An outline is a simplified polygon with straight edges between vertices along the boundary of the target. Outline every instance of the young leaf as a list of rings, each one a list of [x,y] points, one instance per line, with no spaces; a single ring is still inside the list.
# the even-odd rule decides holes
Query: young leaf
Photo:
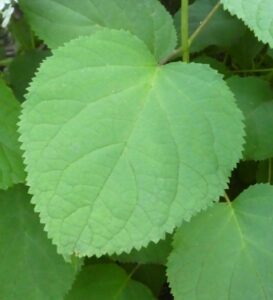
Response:
[[[273,203],[272,199],[273,187],[269,185],[255,185],[246,190],[231,204],[221,203],[194,218],[190,223],[182,225],[175,236],[173,245],[174,249],[169,259],[168,266],[168,277],[175,299],[200,300],[222,299],[239,300],[264,300],[273,299],[273,290],[272,286],[273,278],[273,255],[272,251],[273,243],[272,227],[273,223]]]
[[[83,269],[77,278],[70,292],[65,300],[94,299],[99,300],[129,300],[155,300],[150,290],[146,286],[141,283],[131,279],[129,275],[121,268],[113,264],[99,264],[87,266]]]
[[[224,11],[222,7],[220,7],[193,42],[191,46],[191,51],[196,52],[200,51],[211,45],[215,45],[221,47],[228,48],[233,45],[237,43],[246,30],[246,28],[242,22],[229,14],[228,12]],[[189,19],[189,29],[191,34],[197,29],[216,4],[218,0],[197,0],[190,6],[189,11],[190,18]],[[178,33],[178,37],[180,37],[181,23],[181,16],[179,11],[174,18],[176,26]]]
[[[242,78],[235,76],[228,79],[227,82],[237,99],[238,104],[245,116],[246,128],[246,141],[244,153],[244,158],[250,160],[261,160],[269,158],[273,156],[273,142],[272,138],[273,134],[273,91],[268,82],[258,78],[252,77]]]
[[[25,177],[24,168],[21,156],[21,152],[19,148],[18,138],[19,136],[17,132],[17,125],[20,108],[19,104],[12,93],[12,92],[5,84],[1,79],[0,82],[0,189],[6,189],[14,184],[19,183],[24,181]]]
[[[43,64],[29,91],[24,107],[20,125],[20,130],[28,173],[28,181],[36,208],[46,229],[61,253],[68,254],[89,255],[118,254],[145,246],[151,241],[157,242],[184,220],[189,220],[194,213],[206,208],[222,194],[231,171],[241,156],[243,136],[242,114],[237,108],[233,97],[225,83],[218,74],[206,65],[175,63],[159,66],[143,42],[126,32],[107,29],[91,36],[79,38],[58,49]]]
[[[113,259],[123,263],[127,263],[150,264],[160,264],[165,265],[167,260],[167,258],[170,253],[172,248],[171,243],[172,239],[170,234],[164,240],[160,240],[157,244],[153,243],[148,244],[148,246],[144,248],[142,248],[138,251],[134,249],[128,254],[127,253],[123,253],[120,255],[113,255],[112,257]]]
[[[272,15],[273,7],[273,0],[257,0],[253,1],[245,0],[221,0],[221,2],[224,6],[231,14],[236,15],[240,19],[242,19],[249,28],[254,31],[255,35],[257,36],[259,40],[263,41],[264,43],[268,43],[273,49],[273,13]]]
[[[53,0],[49,1],[39,0],[21,0],[20,3],[33,29],[51,48],[55,48],[74,38],[84,35],[89,35],[104,28],[119,29],[125,29],[143,40],[150,50],[159,60],[167,56],[174,48],[176,44],[176,33],[171,17],[158,0],[92,0],[69,0]]]
[[[0,208],[1,218],[0,231],[0,253],[1,257],[0,272],[0,291],[1,299],[16,300],[20,299],[35,300],[63,299],[72,284],[75,274],[74,268],[69,264],[65,263],[62,257],[56,254],[56,249],[47,238],[40,223],[37,215],[35,214],[25,187],[20,184],[6,191],[0,191]]]

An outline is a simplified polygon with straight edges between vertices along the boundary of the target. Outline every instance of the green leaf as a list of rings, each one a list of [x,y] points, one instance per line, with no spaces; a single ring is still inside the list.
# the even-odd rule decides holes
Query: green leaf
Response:
[[[273,203],[272,199],[273,187],[269,185],[256,185],[245,190],[232,204],[220,203],[194,218],[190,223],[182,225],[175,235],[174,244],[174,249],[169,259],[168,266],[168,277],[175,299],[200,300],[224,299],[237,300],[264,300],[273,299],[273,291],[272,287],[273,277],[273,255],[272,251],[273,243],[272,227],[273,223]]]
[[[172,19],[163,6],[156,0],[90,0],[69,0],[52,0],[48,1],[40,0],[21,0],[20,3],[33,29],[51,48],[55,48],[74,38],[85,35],[89,35],[104,28],[119,29],[123,29],[127,30],[144,41],[152,53],[154,53],[158,60],[165,58],[176,46],[176,34]]]
[[[201,55],[194,59],[194,62],[205,64],[208,64],[209,66],[225,76],[230,76],[231,72],[224,63],[223,63],[216,59],[206,55]]]
[[[19,18],[13,18],[11,19],[11,23],[9,25],[9,30],[17,43],[16,47],[20,48],[24,51],[26,51],[31,50],[35,48],[35,45],[34,36],[29,25],[26,20],[24,16],[20,16]]]
[[[229,53],[232,57],[233,62],[238,66],[243,69],[253,69],[255,65],[255,61],[254,61],[258,54],[260,53],[264,46],[264,44],[258,41],[256,37],[254,35],[252,31],[248,30],[245,31],[245,32],[240,38],[237,42],[230,46]]]
[[[19,146],[17,129],[17,125],[20,108],[19,104],[12,93],[12,91],[6,86],[4,82],[0,78],[0,189],[6,189],[14,184],[19,183],[24,181],[25,177],[24,168],[21,156],[22,155]]]
[[[171,244],[172,239],[171,235],[168,235],[165,240],[161,240],[156,244],[152,242],[148,244],[148,246],[144,248],[142,248],[138,251],[134,249],[128,254],[127,253],[123,253],[120,255],[113,255],[112,257],[113,259],[123,263],[127,263],[150,264],[160,264],[165,265],[168,256],[172,249]]]
[[[200,51],[211,45],[215,45],[221,47],[228,48],[232,45],[237,43],[246,30],[245,26],[239,20],[232,16],[221,7],[218,10],[196,38],[193,42],[191,46],[191,51],[196,52]],[[199,27],[201,23],[211,11],[218,1],[216,0],[197,0],[190,6],[189,11],[189,30],[191,34]],[[178,33],[178,37],[180,37],[180,32],[181,28],[180,23],[181,20],[180,11],[175,15],[175,22]]]
[[[20,101],[24,101],[24,97],[27,91],[27,88],[36,71],[40,64],[46,57],[50,55],[50,52],[48,51],[33,50],[25,53],[14,58],[12,62],[9,64],[8,69],[7,78],[16,96]]]
[[[150,288],[153,293],[155,297],[159,297],[164,286],[167,280],[166,277],[166,267],[162,265],[150,264],[145,264],[141,265],[137,265],[139,266],[132,276],[133,279],[138,281]],[[127,265],[123,265],[123,267],[127,267]],[[134,272],[134,269],[130,270]]]
[[[105,30],[89,37],[82,37],[57,50],[42,65],[38,74],[30,88],[24,107],[20,125],[20,129],[28,172],[28,181],[36,208],[47,231],[62,254],[95,255],[128,253],[133,248],[145,247],[150,241],[157,242],[184,220],[189,220],[192,215],[209,206],[222,194],[231,171],[241,156],[243,136],[242,114],[237,108],[233,97],[225,83],[218,74],[207,66],[196,64],[173,63],[159,67],[144,43],[125,31]]]
[[[246,131],[246,141],[244,153],[244,158],[250,160],[262,160],[273,156],[273,143],[272,139],[273,133],[273,91],[269,83],[261,79],[254,77],[250,77],[242,78],[235,76],[228,79],[227,82],[229,86],[235,95],[239,106],[245,115]]]
[[[241,18],[248,27],[253,30],[258,39],[265,43],[269,43],[270,47],[273,47],[273,13],[272,15],[273,7],[273,0],[258,0],[254,1],[244,0],[221,0],[221,2],[224,6],[231,14],[236,15],[240,20]]]
[[[132,280],[123,269],[113,264],[98,264],[88,266],[83,269],[77,278],[70,292],[65,300],[94,299],[99,300],[141,300],[155,300],[150,290],[146,286],[139,282]]]
[[[69,264],[65,263],[62,257],[56,254],[56,249],[47,238],[40,223],[37,215],[35,214],[25,187],[20,184],[6,191],[0,191],[0,221],[0,253],[1,257],[0,272],[0,291],[1,299],[10,300],[26,299],[29,300],[55,300],[62,299],[72,284],[75,274],[74,268]]]

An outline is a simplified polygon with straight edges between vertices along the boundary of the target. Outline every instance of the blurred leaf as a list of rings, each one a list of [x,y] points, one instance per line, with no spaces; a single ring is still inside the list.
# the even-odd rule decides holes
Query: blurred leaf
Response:
[[[72,284],[75,276],[76,270],[72,265],[64,262],[63,258],[56,253],[56,249],[48,239],[39,220],[38,215],[34,213],[33,207],[30,203],[30,197],[27,193],[27,189],[22,185],[18,185],[6,191],[0,191],[0,246],[0,254],[2,258],[0,266],[0,291],[1,299],[6,300],[17,300],[21,299],[32,300],[62,300]]]
[[[27,88],[31,82],[31,80],[34,76],[40,64],[46,57],[50,55],[49,51],[32,50],[21,55],[15,57],[13,61],[9,65],[7,71],[7,79],[14,92],[19,101],[24,101],[26,92],[27,92]]]
[[[235,76],[228,79],[227,82],[229,86],[235,95],[239,106],[245,115],[246,131],[246,140],[244,152],[244,158],[250,160],[263,160],[273,156],[273,91],[268,82],[256,77],[247,77],[243,78]]]
[[[128,300],[155,300],[150,290],[146,286],[141,283],[131,279],[129,275],[121,268],[114,264],[100,264],[96,265],[91,265],[83,268],[76,279],[67,297],[64,298],[67,300]]]

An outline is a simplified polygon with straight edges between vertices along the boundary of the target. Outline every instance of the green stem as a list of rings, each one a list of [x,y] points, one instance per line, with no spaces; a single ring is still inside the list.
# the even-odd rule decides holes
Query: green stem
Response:
[[[182,53],[183,61],[187,63],[188,63],[190,59],[189,56],[190,56],[189,53],[189,0],[181,0],[181,33],[182,49]]]
[[[227,193],[225,192],[223,196],[228,204],[231,205],[231,201]]]
[[[214,15],[220,7],[221,5],[220,0],[212,9],[206,17],[200,24],[196,30],[193,33],[189,39],[189,46],[191,45],[194,40],[200,33],[205,27],[209,22]]]
[[[184,7],[189,2],[185,0],[180,0],[182,1],[181,5],[182,7],[181,18],[181,31],[182,45],[187,48],[188,52],[190,47],[190,46],[194,39],[196,38],[209,22],[220,6],[220,2],[217,3],[212,9],[206,17],[190,37],[191,38],[187,38],[187,43],[182,42],[185,39],[183,34],[184,34],[188,36],[188,28],[189,24],[188,19],[189,17],[188,12],[189,10],[187,5],[187,9],[184,9]],[[184,54],[184,50],[183,46],[181,46],[173,51],[173,52],[161,61],[160,64],[162,65],[177,58],[181,56],[181,52],[182,53],[182,57],[184,57],[183,52]],[[185,56],[189,55],[189,51],[188,54],[186,52]],[[184,18],[183,12],[186,16]],[[184,23],[185,21],[186,25]]]

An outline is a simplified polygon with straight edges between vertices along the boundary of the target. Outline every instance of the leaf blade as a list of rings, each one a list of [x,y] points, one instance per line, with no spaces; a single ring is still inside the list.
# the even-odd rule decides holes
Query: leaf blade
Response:
[[[255,185],[246,190],[230,205],[221,203],[216,205],[208,211],[197,216],[190,224],[186,224],[181,227],[174,238],[174,250],[169,259],[168,266],[168,276],[174,295],[178,300],[184,297],[190,300],[195,299],[224,299],[228,298],[233,300],[246,299],[270,299],[273,291],[271,286],[272,278],[272,255],[271,250],[273,241],[271,232],[272,218],[272,195],[273,187],[269,185]]]
[[[17,132],[17,124],[20,111],[20,107],[12,92],[1,79],[0,82],[0,91],[1,95],[0,102],[0,128],[1,126],[0,135],[0,189],[6,189],[14,184],[20,183],[24,182],[25,176],[24,168],[22,158],[21,159],[22,154],[20,149],[18,140],[19,136]]]
[[[248,1],[246,0],[221,0],[222,3],[227,10],[234,15],[243,20],[246,25],[252,30],[253,30],[258,39],[264,42],[269,44],[272,49],[273,47],[273,18],[272,16],[273,4],[271,0]]]
[[[73,281],[76,272],[72,266],[64,262],[63,258],[57,255],[55,248],[47,238],[43,231],[37,215],[33,212],[33,208],[30,203],[30,198],[24,185],[18,185],[6,191],[0,191],[1,222],[0,227],[0,240],[1,244],[0,253],[3,258],[0,268],[0,277],[1,281],[0,292],[2,298],[9,300],[13,300],[22,298],[31,300],[42,299],[62,299],[69,289]]]
[[[236,106],[232,95],[219,75],[208,67],[196,64],[175,63],[165,66],[158,66],[143,42],[126,32],[104,30],[92,36],[72,41],[66,46],[55,51],[53,56],[45,62],[30,89],[28,99],[24,105],[20,128],[28,174],[28,181],[36,208],[39,212],[46,229],[61,253],[66,254],[89,255],[118,254],[145,246],[151,241],[156,242],[162,238],[184,219],[188,220],[194,214],[210,205],[217,199],[224,189],[231,170],[236,164],[241,154],[243,139],[242,115]]]
[[[60,0],[43,1],[21,0],[22,7],[28,19],[34,30],[50,47],[55,48],[71,40],[80,36],[92,34],[104,28],[117,29],[123,29],[127,30],[144,41],[152,53],[160,60],[164,58],[173,50],[176,45],[176,34],[171,17],[160,3],[155,0],[136,1],[132,0],[116,0],[112,1],[102,0],[82,0],[80,6],[77,0],[70,1]]]
[[[267,159],[273,156],[273,144],[271,141],[271,137],[273,133],[273,123],[272,121],[273,117],[272,113],[273,103],[273,91],[269,83],[259,78],[249,77],[241,78],[237,76],[228,78],[227,83],[235,95],[238,105],[245,115],[246,131],[246,142],[244,152],[244,158],[248,160],[262,160]]]
[[[87,299],[93,299],[102,300],[107,299],[124,300],[129,299],[136,300],[140,299],[147,300],[155,300],[150,290],[145,285],[130,278],[123,269],[113,264],[98,264],[96,265],[92,265],[85,267],[79,275],[66,299],[66,300]]]

